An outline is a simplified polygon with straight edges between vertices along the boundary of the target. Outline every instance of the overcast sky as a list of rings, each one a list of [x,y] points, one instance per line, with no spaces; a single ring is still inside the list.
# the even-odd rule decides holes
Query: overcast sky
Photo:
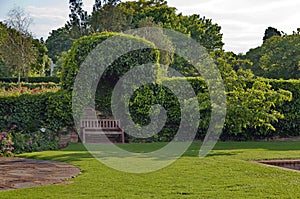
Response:
[[[246,52],[251,48],[261,45],[264,32],[267,27],[271,26],[276,28],[281,31],[290,34],[298,28],[300,28],[300,11],[299,13],[300,4],[300,0],[168,0],[169,5],[177,8],[178,12],[188,15],[191,14],[199,14],[211,19],[222,27],[223,39],[226,51],[232,51],[236,53]],[[46,38],[52,30],[63,26],[68,19],[69,10],[68,5],[69,0],[0,0],[0,20],[5,19],[8,11],[16,5],[24,8],[32,17],[35,23],[31,26],[31,30],[37,38],[42,37]],[[86,11],[91,12],[94,0],[83,0]]]

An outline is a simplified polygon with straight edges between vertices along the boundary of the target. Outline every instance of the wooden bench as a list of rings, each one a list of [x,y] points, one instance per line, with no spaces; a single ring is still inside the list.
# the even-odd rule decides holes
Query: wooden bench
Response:
[[[120,120],[108,119],[82,119],[80,122],[80,126],[82,130],[82,142],[85,143],[86,143],[86,135],[88,134],[92,134],[96,135],[100,134],[111,135],[121,135],[122,143],[124,143],[124,131],[121,127],[120,129]]]

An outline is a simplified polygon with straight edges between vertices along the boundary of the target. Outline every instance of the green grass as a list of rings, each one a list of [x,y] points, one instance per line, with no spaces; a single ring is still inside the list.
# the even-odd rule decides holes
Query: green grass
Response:
[[[50,151],[34,153],[22,154],[23,157],[41,159],[54,160],[66,162],[77,166],[82,170],[82,174],[73,179],[70,179],[66,185],[52,185],[9,191],[0,192],[0,198],[102,198],[202,198],[296,198],[300,196],[300,173],[262,165],[249,161],[250,160],[279,159],[300,159],[300,142],[248,142],[246,143],[218,143],[213,151],[206,158],[198,158],[198,152],[200,147],[200,143],[194,143],[186,153],[178,160],[173,164],[156,172],[144,174],[132,174],[120,172],[107,167],[94,158],[85,150],[81,144],[72,144],[66,149],[59,151]],[[127,150],[137,152],[149,152],[161,147],[165,143],[156,143],[152,144],[131,144],[119,146]]]

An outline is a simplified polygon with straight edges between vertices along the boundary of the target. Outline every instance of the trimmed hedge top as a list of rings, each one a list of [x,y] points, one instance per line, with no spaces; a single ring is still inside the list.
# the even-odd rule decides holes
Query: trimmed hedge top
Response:
[[[30,77],[28,78],[28,82],[26,83],[50,83],[48,82],[58,83],[60,82],[60,78],[56,77],[50,77],[46,76],[48,77]],[[0,82],[15,83],[19,82],[18,81],[18,78],[6,78],[0,77]],[[25,78],[21,78],[21,82],[25,82],[26,80]]]
[[[75,41],[66,58],[64,62],[62,72],[61,79],[62,87],[65,89],[72,90],[74,82],[80,66],[86,58],[90,52],[94,49],[101,43],[111,37],[116,37],[120,41],[118,44],[114,43],[113,47],[107,46],[105,55],[101,55],[97,57],[96,63],[101,63],[108,56],[112,56],[114,52],[118,53],[122,49],[124,48],[124,44],[132,44],[134,45],[139,44],[143,46],[150,46],[154,49],[143,49],[130,52],[122,56],[115,60],[105,73],[104,76],[106,75],[110,77],[110,79],[117,79],[121,75],[131,68],[138,65],[146,63],[158,63],[159,59],[159,50],[154,50],[155,46],[154,44],[146,40],[141,38],[123,34],[117,33],[110,33],[96,33],[92,35],[83,37]]]

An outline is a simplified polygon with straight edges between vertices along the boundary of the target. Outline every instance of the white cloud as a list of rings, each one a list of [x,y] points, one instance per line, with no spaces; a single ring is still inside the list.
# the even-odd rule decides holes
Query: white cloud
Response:
[[[186,1],[176,0],[171,0],[169,4],[177,8],[179,12],[183,12],[185,14],[199,14],[213,20],[213,22],[219,24],[222,28],[223,37],[225,44],[225,49],[236,52],[245,52],[252,48],[256,47],[262,43],[263,34],[265,29],[270,26],[274,27],[289,34],[300,26],[300,14],[299,10],[300,6],[300,1],[290,0],[263,0],[265,1],[257,0],[210,0],[194,1],[190,0]]]
[[[33,32],[34,36],[38,38],[43,36],[45,40],[46,39],[51,31],[60,27],[63,27],[66,22],[68,18],[69,11],[67,6],[62,8],[62,7],[58,8],[53,6],[54,7],[44,7],[28,6],[24,9],[30,13],[30,15],[33,19],[34,23],[31,27],[31,31]]]

